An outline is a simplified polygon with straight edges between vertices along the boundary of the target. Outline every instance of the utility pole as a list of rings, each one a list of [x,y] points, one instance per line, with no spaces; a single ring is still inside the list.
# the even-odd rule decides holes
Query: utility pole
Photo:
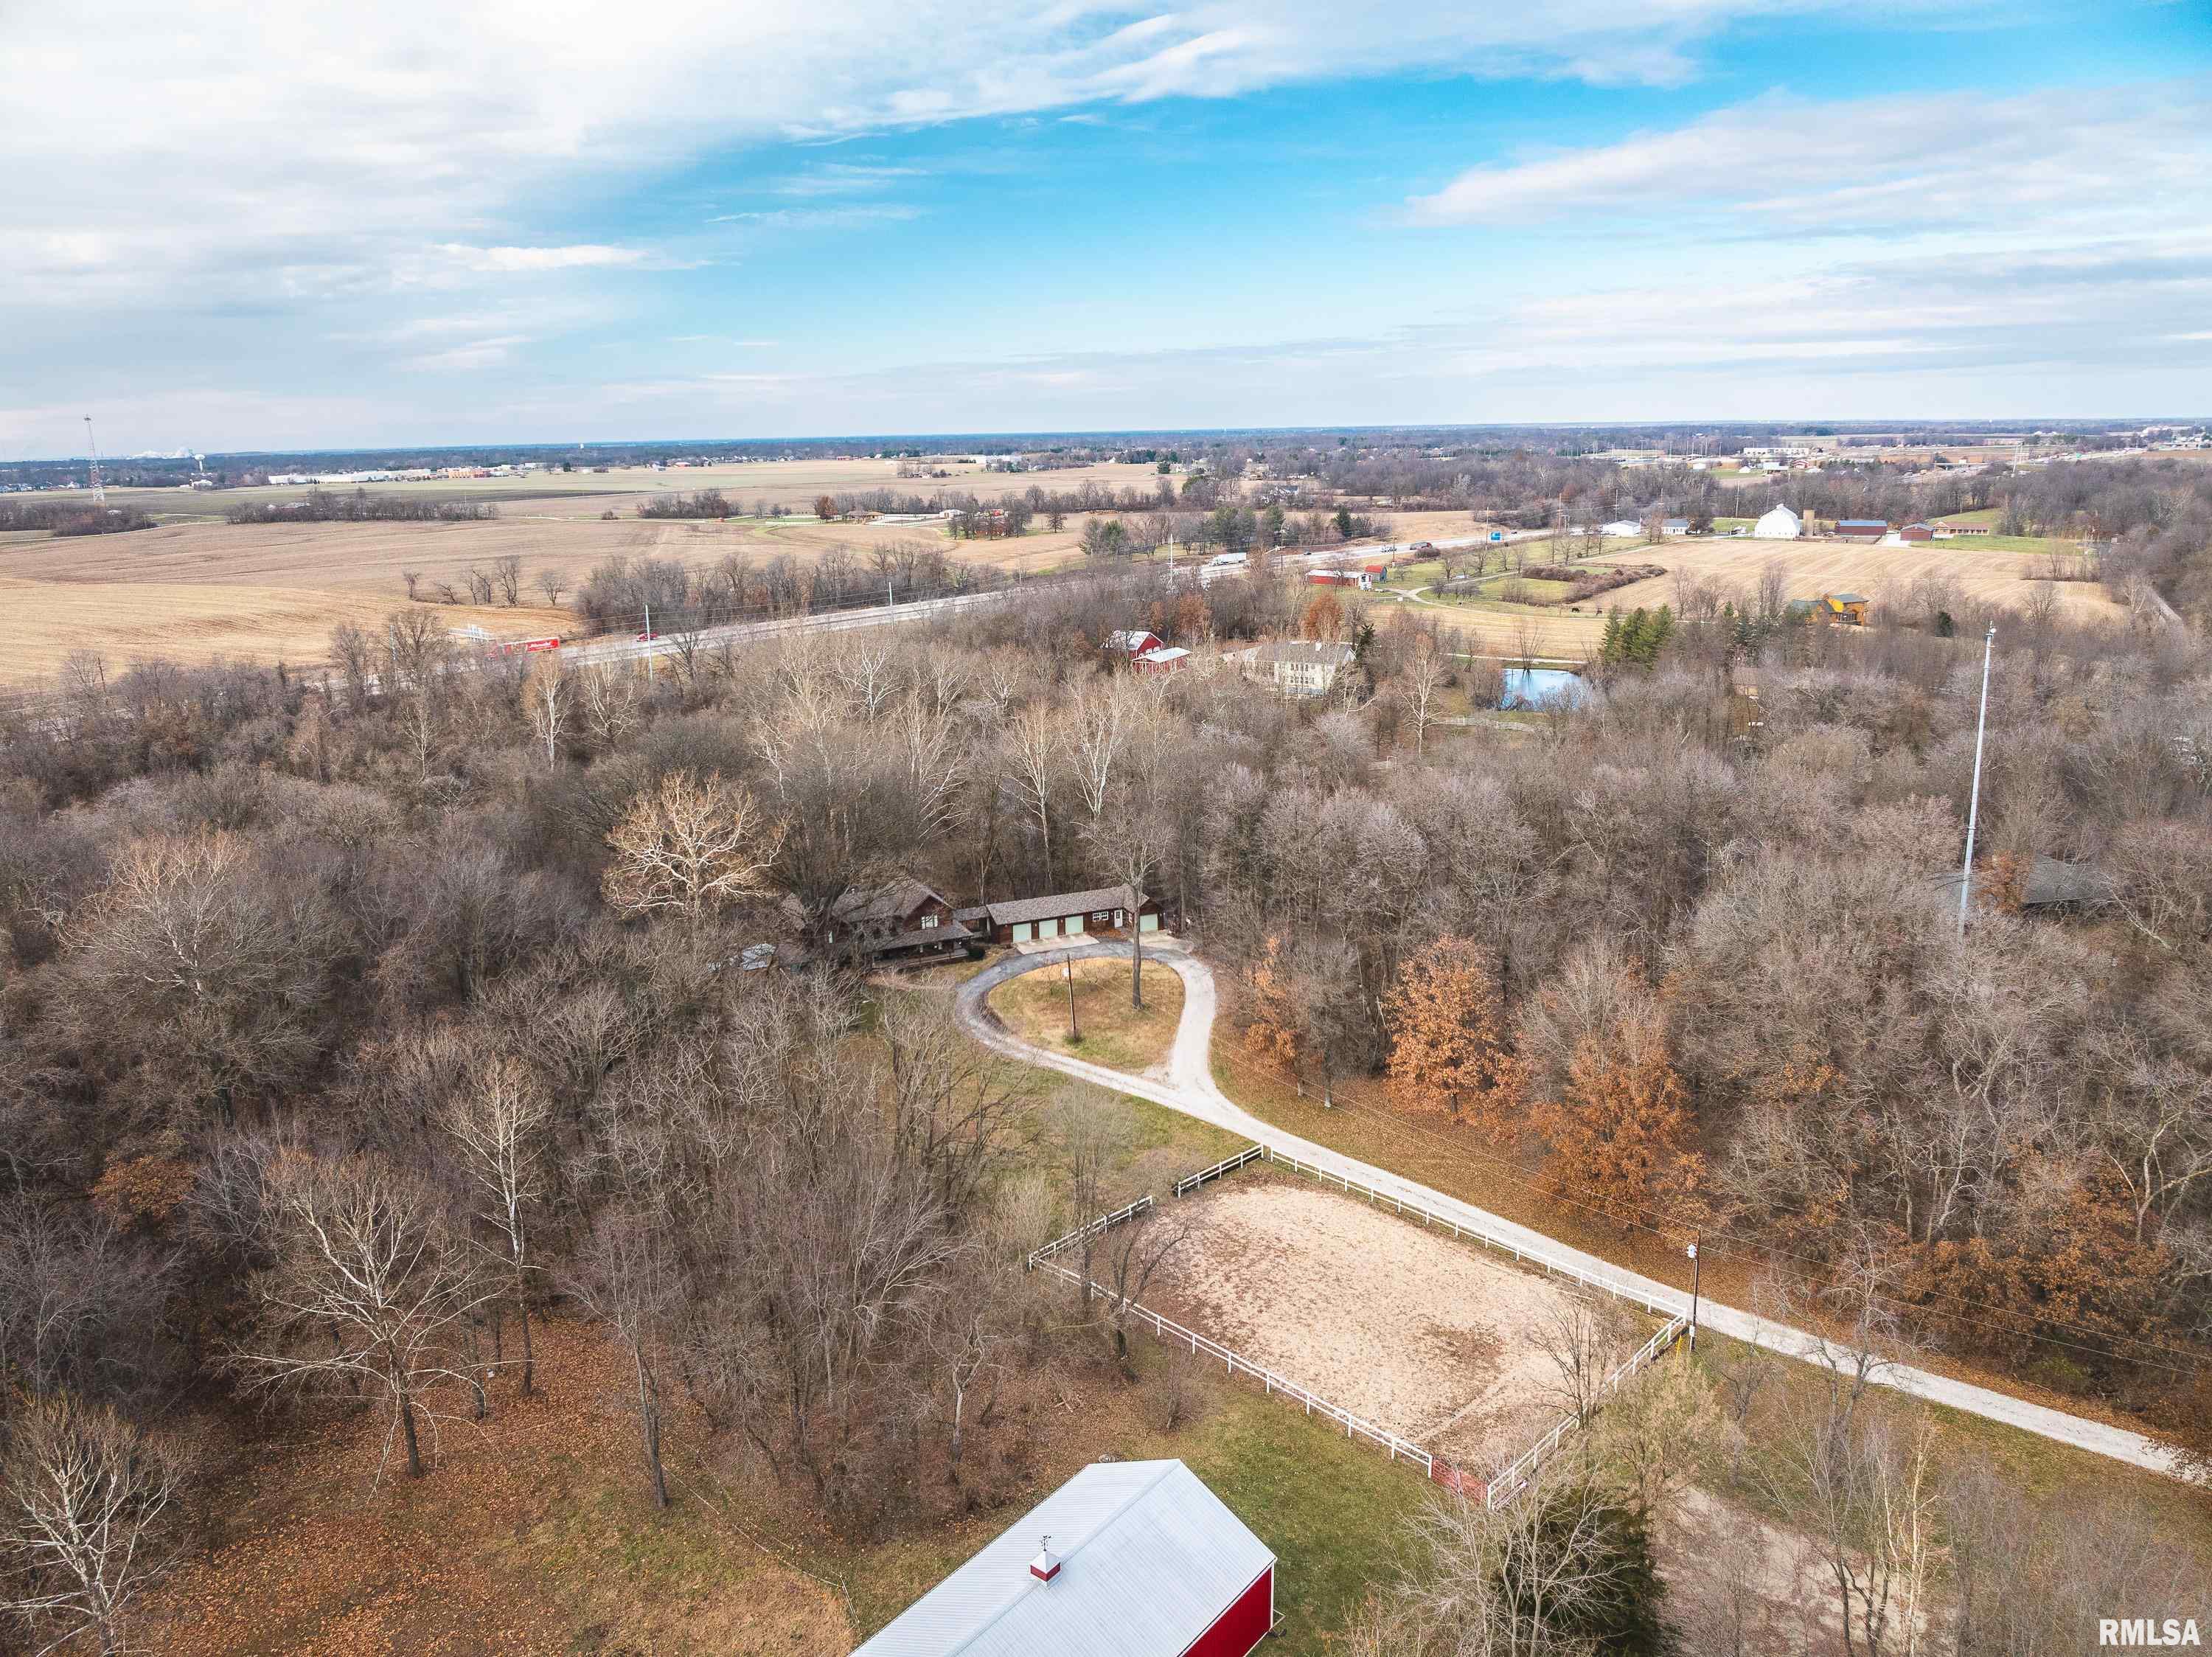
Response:
[[[1692,1304],[1688,1327],[1689,1349],[1693,1356],[1698,1331],[1701,1280],[1699,1233],[1687,1246],[1686,1252],[1693,1269]]]
[[[89,452],[89,482],[96,503],[105,506],[106,503],[104,485],[93,428],[91,417],[88,416],[83,418],[87,427]]]
[[[644,605],[644,641],[646,644],[645,658],[647,661],[648,680],[653,677],[653,661],[655,642],[651,618],[649,600],[645,600]]]
[[[1073,979],[1073,959],[1063,962],[1063,970],[1067,989],[1069,1015],[1069,1041],[1071,1045],[1079,1045],[1080,1038],[1077,1022],[1076,1002]]]
[[[1985,638],[1985,650],[1969,811],[1958,917],[1958,935],[1963,939],[1966,929],[1971,892],[1972,874],[1978,819],[1979,779],[1982,770],[1988,696],[1995,630],[1991,624]]]

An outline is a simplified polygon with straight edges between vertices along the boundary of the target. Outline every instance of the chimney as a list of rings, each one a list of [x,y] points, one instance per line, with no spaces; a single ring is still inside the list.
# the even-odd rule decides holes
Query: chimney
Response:
[[[1030,1563],[1029,1569],[1030,1575],[1039,1581],[1048,1584],[1060,1572],[1063,1562],[1050,1550],[1048,1534],[1042,1539],[1040,1553]]]

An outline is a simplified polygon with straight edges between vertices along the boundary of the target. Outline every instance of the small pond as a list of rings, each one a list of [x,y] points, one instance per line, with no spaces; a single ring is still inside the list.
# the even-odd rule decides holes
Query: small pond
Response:
[[[1504,691],[1500,704],[1504,709],[1534,709],[1576,704],[1589,692],[1588,685],[1572,671],[1550,668],[1509,668],[1504,671]]]

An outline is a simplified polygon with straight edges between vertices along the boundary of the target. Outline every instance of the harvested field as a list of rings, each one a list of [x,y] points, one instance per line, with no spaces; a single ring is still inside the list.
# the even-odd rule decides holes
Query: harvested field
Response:
[[[155,658],[192,665],[223,659],[308,664],[326,660],[331,629],[344,621],[374,631],[399,604],[354,593],[246,584],[30,581],[0,576],[0,606],[6,616],[6,649],[0,652],[0,684],[28,684],[52,677],[71,654],[90,649],[117,672],[137,660]],[[480,625],[495,637],[517,638],[574,629],[574,618],[564,610],[439,606],[433,613],[446,626]]]
[[[1765,541],[1746,539],[1674,541],[1655,551],[1601,555],[1595,562],[1645,561],[1653,557],[1668,567],[1668,575],[1616,589],[1596,601],[1605,606],[1627,609],[1679,602],[1676,571],[1713,582],[1740,603],[1754,596],[1761,572],[1772,561],[1785,571],[1788,599],[1813,598],[1827,592],[1853,591],[1880,601],[1905,602],[1909,587],[1924,576],[1948,581],[1964,598],[2016,608],[2026,606],[2042,572],[2042,559],[2032,553],[1959,541],[1890,547],[1833,540]],[[2075,619],[2117,619],[2124,614],[2095,582],[2061,582],[2057,588],[2062,613]]]
[[[1495,1466],[1519,1453],[1559,1413],[1547,1392],[1553,1369],[1538,1343],[1539,1331],[1572,1299],[1565,1288],[1359,1199],[1314,1185],[1241,1176],[1167,1210],[1166,1220],[1189,1226],[1189,1237],[1144,1295],[1146,1303],[1361,1416],[1468,1465]]]

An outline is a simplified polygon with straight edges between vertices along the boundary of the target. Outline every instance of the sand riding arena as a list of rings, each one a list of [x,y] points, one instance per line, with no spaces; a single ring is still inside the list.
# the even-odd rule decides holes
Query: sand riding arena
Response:
[[[1187,1235],[1143,1294],[1143,1303],[1368,1420],[1463,1466],[1495,1466],[1514,1457],[1560,1415],[1563,1402],[1546,1337],[1577,1303],[1577,1291],[1449,1235],[1322,1186],[1264,1174],[1242,1175],[1163,1207],[1158,1221],[1187,1228]],[[1623,1355],[1650,1332],[1645,1319],[1601,1297],[1597,1315],[1615,1321]]]

